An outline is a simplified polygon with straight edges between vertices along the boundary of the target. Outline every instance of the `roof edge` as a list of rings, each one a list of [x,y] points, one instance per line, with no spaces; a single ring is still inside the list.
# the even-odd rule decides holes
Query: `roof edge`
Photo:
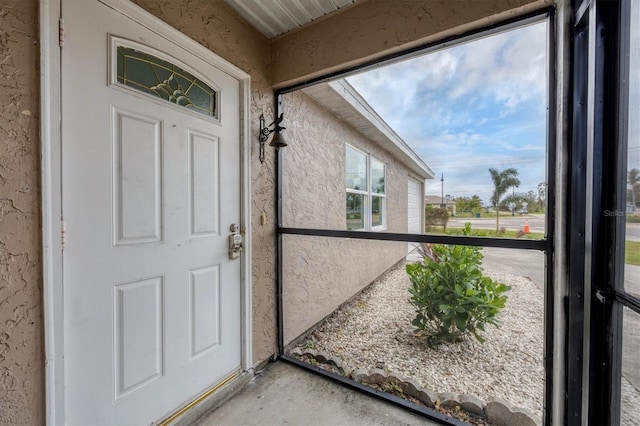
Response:
[[[425,179],[431,179],[435,176],[433,171],[415,152],[379,115],[367,102],[352,85],[343,79],[318,84],[301,90],[307,94],[341,119],[351,125],[361,134],[388,151],[398,159],[417,175]],[[360,129],[362,124],[355,119],[347,117],[340,113],[335,103],[321,100],[313,92],[317,94],[319,90],[332,93],[332,98],[340,103],[340,107],[346,107],[366,122],[367,130],[372,134],[366,134]]]
[[[335,80],[327,84],[340,95],[356,110],[374,126],[379,132],[399,149],[405,158],[404,159],[409,160],[423,172],[425,178],[433,178],[435,174],[433,171],[393,129],[384,120],[346,79]]]

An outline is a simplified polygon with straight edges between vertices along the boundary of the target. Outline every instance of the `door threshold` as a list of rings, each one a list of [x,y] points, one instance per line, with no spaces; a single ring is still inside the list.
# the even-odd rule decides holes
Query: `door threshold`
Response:
[[[195,421],[209,412],[219,407],[230,398],[243,388],[254,376],[252,369],[244,372],[237,370],[209,389],[199,395],[192,400],[165,417],[151,424],[157,426],[184,425],[189,425],[194,423]]]

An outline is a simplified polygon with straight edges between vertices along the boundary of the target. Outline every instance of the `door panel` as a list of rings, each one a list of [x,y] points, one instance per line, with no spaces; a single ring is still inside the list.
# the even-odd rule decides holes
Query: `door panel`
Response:
[[[220,268],[218,264],[214,266],[191,271],[190,296],[190,360],[214,348],[220,344]]]
[[[66,245],[63,251],[66,419],[69,423],[102,424],[150,423],[160,418],[241,368],[240,261],[228,259],[228,226],[240,223],[239,82],[205,61],[193,55],[96,0],[62,0],[66,42],[62,51],[62,115],[63,207]],[[137,77],[148,79],[150,88],[145,92],[114,78],[119,43],[126,44],[146,68]],[[192,108],[190,88],[200,84],[183,76],[196,76],[214,91],[208,115]],[[172,87],[170,96],[153,98],[154,93],[166,94],[166,87]]]
[[[114,149],[113,164],[114,185],[113,204],[114,229],[115,233],[114,238],[115,245],[149,242],[157,242],[162,239],[161,234],[162,213],[161,209],[162,169],[162,123],[160,119],[142,116],[131,112],[113,109],[113,145]]]
[[[189,168],[190,178],[189,182],[190,230],[190,237],[219,235],[219,183],[218,172],[220,168],[219,159],[219,141],[217,137],[189,130]]]
[[[116,401],[132,392],[161,377],[163,372],[163,299],[163,280],[161,276],[153,278],[114,286],[114,371],[116,387]]]

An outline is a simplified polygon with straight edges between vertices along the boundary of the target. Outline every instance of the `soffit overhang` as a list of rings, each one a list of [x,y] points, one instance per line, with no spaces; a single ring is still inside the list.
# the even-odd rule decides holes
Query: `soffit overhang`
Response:
[[[345,79],[329,82],[325,82],[301,89],[305,93],[326,109],[348,124],[365,137],[389,152],[417,176],[424,179],[430,179],[434,177],[434,173],[412,149],[375,111],[355,89]]]
[[[260,32],[270,39],[302,27],[312,22],[335,13],[355,3],[359,0],[225,0],[228,5]]]

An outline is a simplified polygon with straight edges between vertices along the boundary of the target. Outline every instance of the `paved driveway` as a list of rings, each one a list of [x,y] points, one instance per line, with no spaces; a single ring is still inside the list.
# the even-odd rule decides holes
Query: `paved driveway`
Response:
[[[544,291],[545,263],[545,257],[544,253],[533,250],[522,250],[503,248],[485,247],[482,251],[484,256],[483,267],[485,271],[503,273],[527,277],[531,279],[541,291]]]
[[[544,262],[544,254],[537,251],[485,247],[483,251],[484,256],[483,267],[485,271],[497,272],[528,277],[543,291],[545,273]],[[623,358],[622,373],[624,377],[632,386],[623,387],[624,397],[635,401],[640,399],[640,315],[625,307],[623,318]],[[640,266],[626,265],[625,270],[625,289],[633,294],[640,295]]]
[[[623,318],[623,374],[635,388],[637,398],[640,398],[640,315],[625,307]],[[625,270],[625,290],[633,294],[640,296],[640,266],[630,265],[626,265]]]

